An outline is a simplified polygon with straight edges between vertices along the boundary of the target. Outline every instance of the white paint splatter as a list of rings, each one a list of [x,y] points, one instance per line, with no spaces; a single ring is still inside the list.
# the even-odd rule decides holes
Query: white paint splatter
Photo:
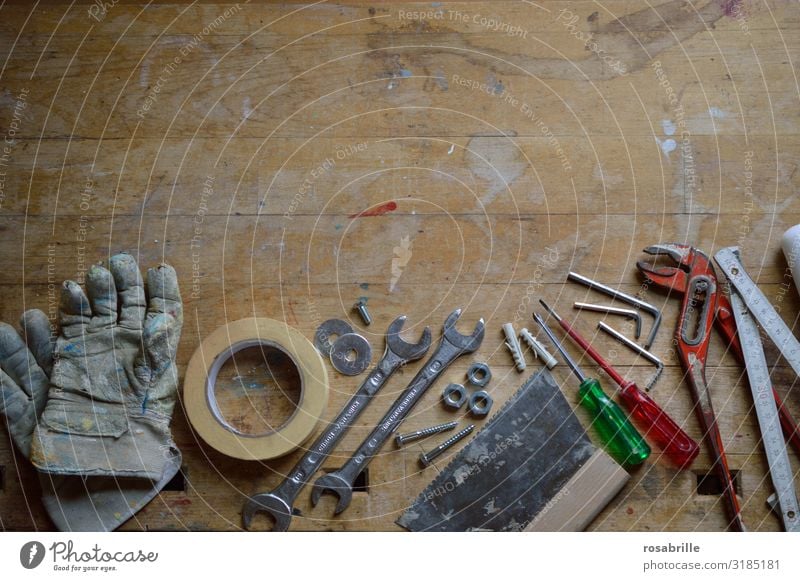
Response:
[[[455,145],[453,144],[452,143],[447,153],[449,155],[451,155],[454,151]]]
[[[662,140],[655,138],[661,149],[663,154],[669,159],[669,154],[677,148],[676,140],[670,139]]]
[[[670,136],[674,135],[676,131],[676,127],[674,123],[669,119],[665,119],[661,121],[662,127],[665,135]]]
[[[710,117],[717,119],[723,119],[727,117],[728,113],[716,107],[712,107],[708,110]]]
[[[251,105],[251,101],[248,95],[243,98],[243,103],[242,107],[243,113],[243,119],[248,119],[252,112]]]

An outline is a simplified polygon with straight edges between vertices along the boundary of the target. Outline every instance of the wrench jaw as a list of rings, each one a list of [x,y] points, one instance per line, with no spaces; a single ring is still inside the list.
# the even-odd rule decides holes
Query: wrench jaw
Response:
[[[453,311],[447,318],[444,324],[444,339],[447,341],[462,353],[470,353],[476,351],[480,346],[483,340],[485,332],[485,324],[481,317],[475,327],[472,334],[468,335],[464,335],[457,331],[455,327],[455,323],[460,317],[462,311],[460,308]]]
[[[686,293],[689,289],[691,279],[700,276],[706,276],[712,279],[716,279],[715,271],[708,256],[696,248],[684,244],[670,243],[653,245],[643,249],[645,253],[655,256],[668,256],[678,264],[674,267],[657,267],[643,261],[637,262],[637,267],[645,276],[648,280],[665,289]]]
[[[694,267],[696,250],[690,246],[673,243],[651,245],[643,249],[644,253],[654,256],[669,256],[678,266],[656,266],[644,261],[637,262],[637,268],[650,282],[664,289],[685,293],[688,288],[690,274]]]
[[[351,484],[334,472],[323,475],[317,479],[312,488],[311,499],[313,506],[317,505],[323,493],[335,494],[338,499],[334,514],[337,515],[344,511],[351,503],[353,492]]]
[[[242,516],[244,528],[249,530],[251,526],[254,516],[259,513],[268,513],[273,517],[274,521],[273,531],[278,532],[283,532],[287,531],[292,519],[292,508],[282,499],[271,493],[261,493],[251,497],[245,505],[242,512]]]
[[[656,267],[644,261],[638,261],[636,265],[638,270],[644,275],[646,279],[657,286],[667,290],[675,290],[683,293],[688,287],[688,280],[687,273],[676,267]]]
[[[688,266],[692,260],[692,247],[688,245],[675,243],[666,243],[662,244],[657,244],[646,247],[642,252],[654,256],[660,256],[665,255],[670,257],[678,264]]]
[[[387,331],[386,340],[387,349],[406,362],[418,360],[426,354],[432,342],[431,335],[431,331],[429,327],[425,328],[419,341],[415,344],[409,343],[399,336],[407,318],[404,314],[394,320],[390,325]]]

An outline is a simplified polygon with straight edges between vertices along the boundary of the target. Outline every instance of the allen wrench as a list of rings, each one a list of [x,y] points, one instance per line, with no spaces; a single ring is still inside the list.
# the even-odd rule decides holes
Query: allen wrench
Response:
[[[568,279],[572,281],[577,282],[587,287],[627,303],[653,315],[654,319],[653,326],[649,334],[644,348],[649,349],[652,345],[661,323],[662,314],[660,310],[654,306],[633,296],[605,285],[574,272],[569,272]]]
[[[635,309],[627,309],[610,306],[579,302],[575,302],[573,305],[574,309],[585,310],[608,314],[620,315],[635,321],[635,336],[638,340],[641,334],[642,326],[642,320],[640,314]]]
[[[649,392],[653,387],[663,372],[664,364],[659,358],[649,351],[641,347],[605,323],[601,321],[598,324],[598,328],[604,331],[619,342],[632,350],[636,353],[652,363],[656,366],[656,370],[654,374],[648,381],[645,387],[645,391]]]

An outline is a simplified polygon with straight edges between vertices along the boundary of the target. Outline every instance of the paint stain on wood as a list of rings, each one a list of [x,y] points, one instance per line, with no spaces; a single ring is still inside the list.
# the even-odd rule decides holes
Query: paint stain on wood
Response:
[[[397,209],[397,203],[393,201],[388,202],[349,216],[350,218],[373,217],[384,215]]]

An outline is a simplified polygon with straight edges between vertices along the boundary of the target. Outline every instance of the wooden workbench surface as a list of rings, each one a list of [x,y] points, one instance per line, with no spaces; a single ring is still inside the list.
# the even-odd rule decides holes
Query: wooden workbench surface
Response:
[[[187,309],[178,360],[182,371],[200,341],[225,322],[252,316],[279,318],[311,337],[323,319],[347,318],[371,340],[376,360],[383,348],[382,332],[396,315],[407,314],[411,337],[428,324],[438,333],[448,312],[462,306],[465,331],[483,316],[487,337],[475,358],[493,366],[492,393],[498,407],[523,381],[502,344],[501,325],[533,326],[530,313],[540,297],[571,316],[573,300],[609,301],[565,280],[570,269],[636,294],[664,309],[664,323],[653,349],[668,365],[652,395],[697,439],[701,433],[671,340],[680,300],[643,285],[634,265],[646,245],[665,241],[688,242],[710,254],[723,246],[740,245],[746,266],[789,325],[795,323],[800,304],[779,245],[783,231],[800,221],[800,94],[796,66],[800,56],[800,4],[779,0],[541,2],[327,3],[99,3],[5,3],[0,12],[0,320],[15,323],[23,309],[38,307],[55,317],[58,284],[119,251],[133,252],[144,268],[166,260],[177,268]],[[179,404],[172,429],[184,455],[184,476],[124,526],[129,530],[237,530],[245,497],[274,487],[299,456],[263,463],[226,459],[194,435]],[[706,447],[690,471],[675,471],[655,453],[591,527],[598,530],[722,530],[726,519],[719,495],[698,493],[698,477],[711,467]],[[737,470],[745,521],[751,530],[781,530],[764,502],[772,491],[746,378],[715,335],[707,372],[732,470]],[[312,509],[307,488],[298,501],[297,530],[399,530],[394,521],[447,461],[421,471],[416,458],[429,442],[398,450],[389,444],[369,467],[366,487],[342,516],[332,518],[333,498]],[[0,529],[48,529],[35,472],[1,437]],[[342,464],[417,370],[415,363],[397,374],[344,439],[326,468]],[[576,325],[631,378],[644,382],[653,369],[595,330],[599,315],[576,314]],[[461,381],[469,361],[464,357],[450,369],[403,425],[407,431],[454,418],[438,401],[447,381]],[[329,420],[361,381],[330,372]],[[800,402],[791,370],[778,365],[776,376],[789,408],[800,417]],[[364,329],[351,309],[357,298],[366,298],[375,323]],[[555,372],[571,401],[578,386],[561,366]],[[631,331],[617,318],[608,323]],[[540,365],[529,356],[529,372]]]

